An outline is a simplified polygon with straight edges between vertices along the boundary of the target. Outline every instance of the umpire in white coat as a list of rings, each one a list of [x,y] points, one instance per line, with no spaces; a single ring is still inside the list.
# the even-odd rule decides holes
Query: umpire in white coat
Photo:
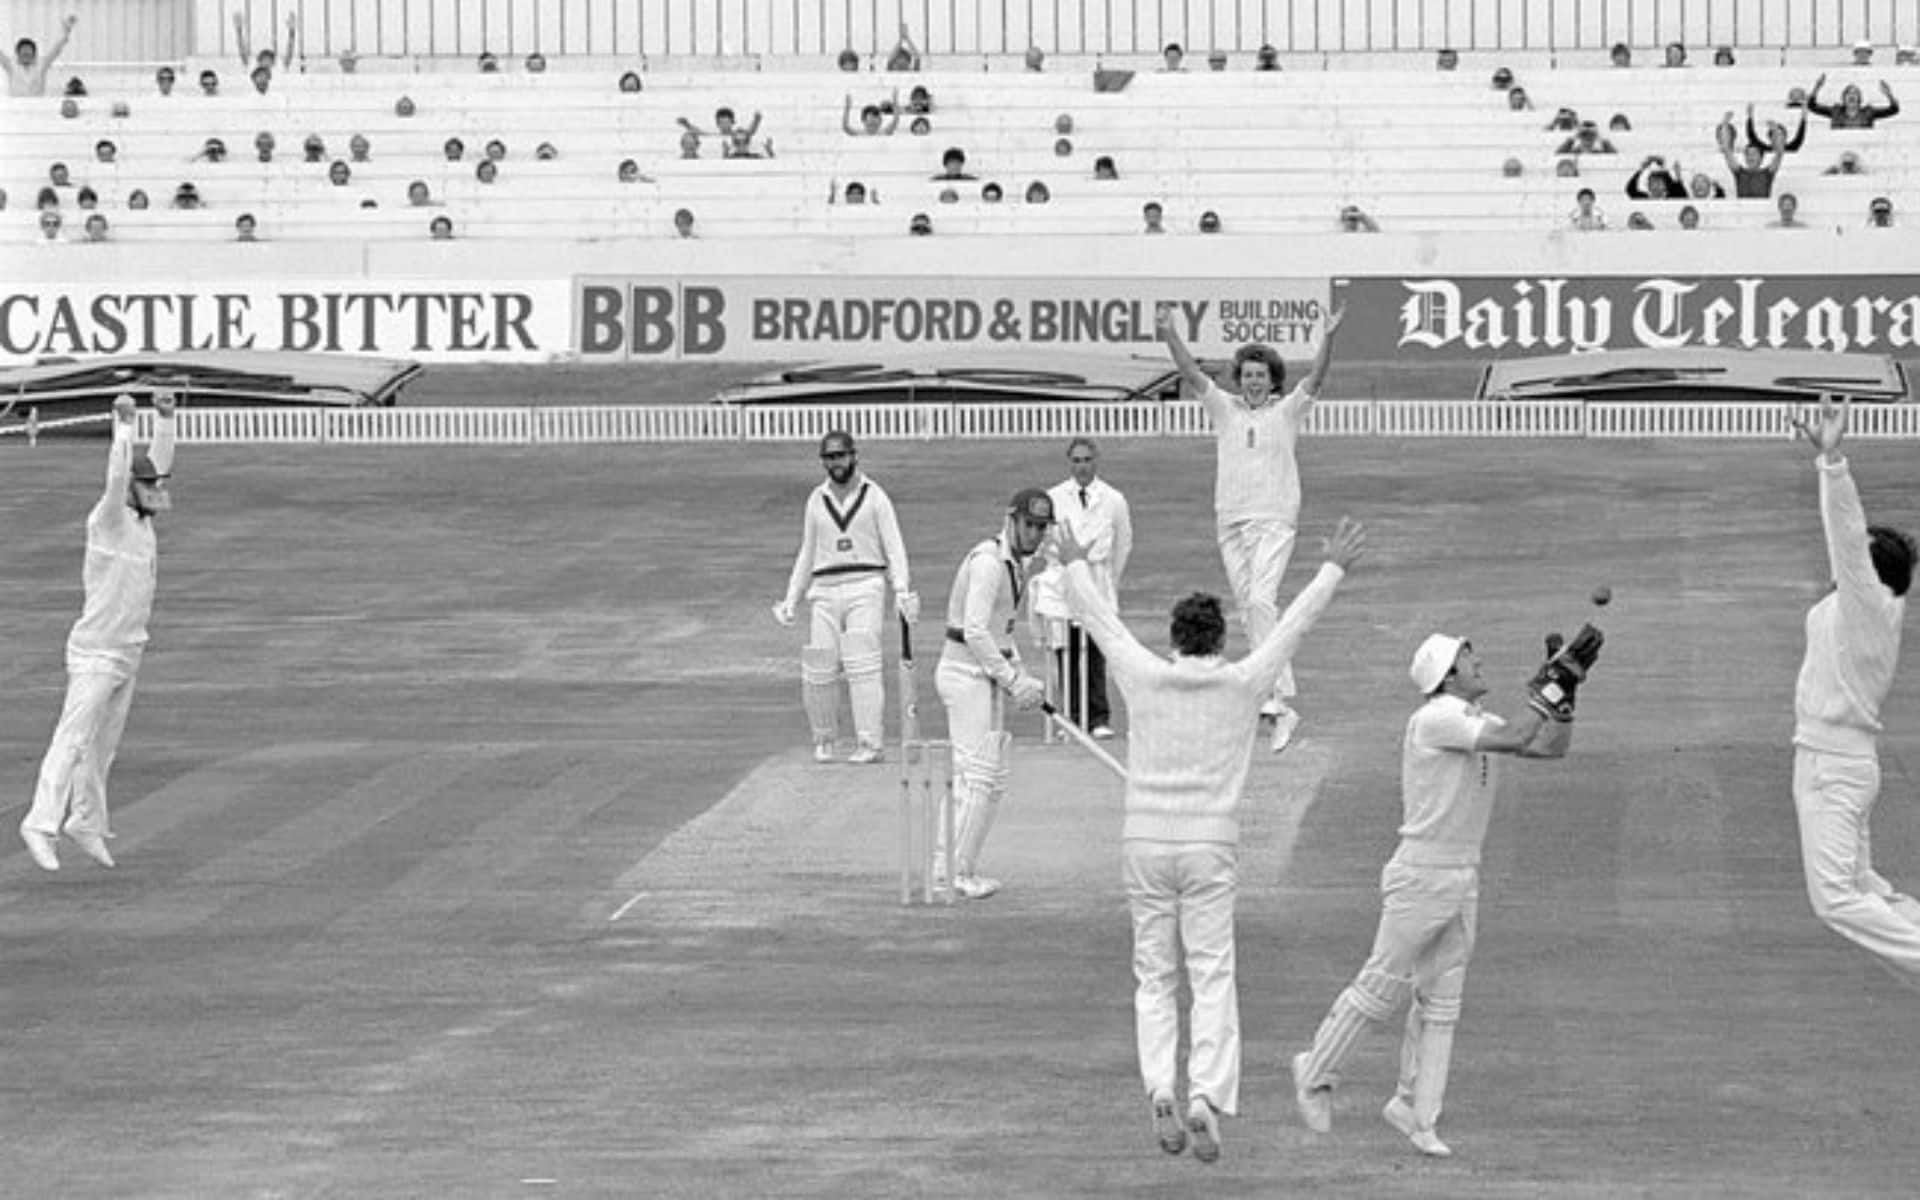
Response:
[[[1119,587],[1132,551],[1133,533],[1129,505],[1123,493],[1099,475],[1097,447],[1090,437],[1075,437],[1068,446],[1070,477],[1048,490],[1058,522],[1079,542],[1087,546],[1087,565],[1113,607],[1118,608]],[[1061,712],[1099,739],[1113,737],[1105,656],[1099,644],[1071,617],[1062,586],[1057,557],[1049,554],[1049,568],[1033,580],[1032,611],[1053,659]]]

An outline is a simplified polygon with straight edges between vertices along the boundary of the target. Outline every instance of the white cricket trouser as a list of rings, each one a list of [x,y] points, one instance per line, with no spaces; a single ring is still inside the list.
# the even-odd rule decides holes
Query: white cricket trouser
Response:
[[[810,614],[809,648],[815,651],[830,651],[839,662],[848,687],[856,736],[864,745],[882,745],[885,699],[881,641],[885,613],[886,581],[882,574],[854,576],[831,582],[816,582],[809,588]]]
[[[1234,929],[1234,912],[1237,881],[1237,847],[1219,843],[1169,843],[1130,839],[1123,843],[1123,873],[1132,918],[1137,1051],[1146,1093],[1174,1092],[1179,1034],[1178,992],[1182,949],[1192,998],[1190,1014],[1189,1097],[1205,1097],[1218,1111],[1237,1114],[1241,1055]]]
[[[1247,518],[1218,526],[1217,533],[1223,564],[1251,646],[1258,646],[1276,627],[1282,607],[1279,602],[1279,590],[1295,544],[1296,531],[1291,523],[1275,518]],[[1290,661],[1283,667],[1276,684],[1274,696],[1283,701],[1297,694]]]
[[[1920,987],[1920,905],[1896,892],[1888,881],[1873,869],[1871,855],[1870,819],[1880,788],[1880,768],[1875,758],[1832,754],[1797,747],[1793,783],[1807,890],[1814,912],[1829,927],[1879,957],[1909,986]]]
[[[41,766],[33,802],[21,828],[55,836],[69,819],[77,830],[102,836],[111,836],[106,792],[108,776],[123,732],[135,686],[139,651],[126,658],[68,653],[68,684],[63,710]]]

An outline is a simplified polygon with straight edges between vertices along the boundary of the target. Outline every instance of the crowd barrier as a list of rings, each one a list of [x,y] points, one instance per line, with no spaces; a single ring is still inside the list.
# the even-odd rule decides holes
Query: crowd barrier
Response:
[[[828,431],[841,428],[866,441],[1054,440],[1083,435],[1097,438],[1210,437],[1210,425],[1196,401],[721,406],[717,405],[452,407],[328,409],[181,409],[176,434],[181,441],[204,444],[284,444],[394,446],[639,444],[816,441]],[[1557,401],[1519,402],[1369,400],[1321,402],[1310,415],[1304,431],[1308,436],[1429,438],[1774,439],[1790,436],[1795,407],[1788,403],[1653,403]],[[1920,404],[1863,404],[1854,406],[1851,436],[1857,439],[1920,439]],[[152,437],[152,411],[141,410],[137,433]],[[29,428],[16,423],[0,433],[25,434]]]

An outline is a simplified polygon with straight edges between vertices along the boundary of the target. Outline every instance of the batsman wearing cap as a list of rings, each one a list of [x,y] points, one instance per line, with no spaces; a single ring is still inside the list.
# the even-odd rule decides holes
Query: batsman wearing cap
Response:
[[[1025,596],[1028,570],[1055,520],[1052,502],[1045,490],[1027,487],[1013,497],[1000,533],[975,545],[962,560],[949,596],[943,652],[935,674],[936,690],[947,712],[955,806],[955,893],[969,901],[994,895],[1001,883],[978,873],[979,856],[1007,786],[1011,735],[1004,730],[1004,697],[1010,696],[1021,711],[1039,707],[1047,696],[1044,681],[1022,670],[1013,636],[1019,606]],[[944,845],[935,846],[935,864],[944,862]]]
[[[157,546],[153,517],[172,508],[166,485],[175,452],[174,396],[165,392],[155,396],[156,433],[148,452],[136,453],[132,434],[137,404],[125,393],[114,401],[112,437],[105,489],[87,518],[83,613],[70,631],[66,652],[68,686],[63,711],[40,769],[35,797],[19,831],[36,864],[49,871],[58,869],[57,839],[63,833],[100,866],[115,865],[105,842],[111,835],[106,793],[107,780],[126,721],[145,644],[156,586]]]
[[[1368,1025],[1388,1021],[1409,998],[1397,1088],[1381,1115],[1423,1154],[1442,1158],[1452,1153],[1436,1133],[1477,925],[1479,863],[1496,793],[1495,754],[1548,759],[1565,756],[1570,741],[1576,689],[1596,659],[1604,637],[1586,624],[1569,645],[1550,635],[1547,658],[1529,685],[1529,708],[1511,725],[1479,706],[1488,689],[1478,656],[1467,639],[1436,633],[1427,638],[1413,656],[1409,674],[1425,700],[1408,721],[1403,739],[1402,784],[1404,815],[1398,847],[1381,874],[1382,908],[1371,954],[1358,974],[1336,999],[1307,1050],[1291,1061],[1297,1104],[1306,1125],[1318,1134],[1331,1131],[1332,1093],[1340,1066]]]
[[[804,510],[802,538],[784,597],[773,606],[774,617],[783,627],[794,624],[797,604],[804,593],[812,608],[808,645],[802,650],[803,705],[811,727],[816,762],[831,761],[838,741],[839,678],[845,675],[857,742],[847,761],[861,765],[882,759],[885,694],[881,635],[887,586],[891,581],[897,614],[910,625],[918,619],[919,599],[911,590],[908,560],[894,508],[886,492],[860,470],[853,436],[837,429],[823,436],[819,453],[827,477],[809,496]]]

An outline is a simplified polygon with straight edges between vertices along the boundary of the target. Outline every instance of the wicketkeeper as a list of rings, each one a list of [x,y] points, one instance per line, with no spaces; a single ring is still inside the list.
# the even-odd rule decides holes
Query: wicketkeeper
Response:
[[[1409,1000],[1396,1092],[1383,1108],[1383,1118],[1424,1154],[1443,1158],[1452,1152],[1436,1135],[1467,968],[1476,939],[1478,866],[1495,796],[1495,755],[1561,758],[1569,749],[1577,688],[1595,662],[1604,637],[1589,624],[1568,645],[1550,635],[1547,660],[1528,685],[1529,708],[1511,725],[1478,705],[1488,688],[1472,645],[1463,638],[1434,633],[1416,650],[1410,669],[1411,680],[1427,699],[1409,720],[1404,734],[1402,768],[1404,816],[1398,848],[1381,874],[1382,910],[1371,954],[1359,973],[1333,1003],[1309,1049],[1293,1057],[1292,1068],[1299,1111],[1309,1128],[1321,1134],[1331,1130],[1332,1094],[1341,1064],[1369,1023],[1388,1021]]]

